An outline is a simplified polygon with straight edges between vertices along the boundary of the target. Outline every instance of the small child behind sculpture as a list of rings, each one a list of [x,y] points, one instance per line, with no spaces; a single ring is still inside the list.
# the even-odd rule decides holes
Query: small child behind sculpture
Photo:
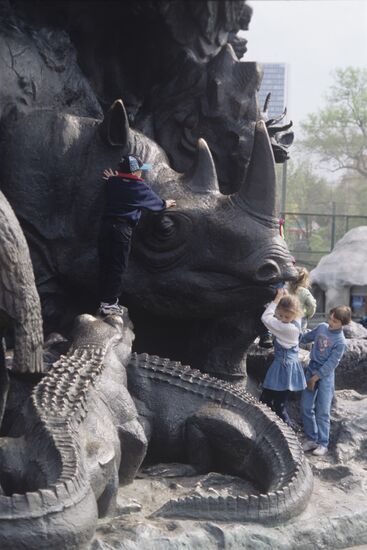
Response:
[[[339,306],[330,310],[328,323],[322,323],[302,336],[301,343],[313,342],[310,358],[310,362],[306,370],[307,389],[303,391],[301,399],[301,412],[305,434],[307,439],[303,446],[304,451],[311,451],[318,456],[322,456],[327,453],[329,441],[330,423],[330,413],[335,384],[335,370],[344,352],[346,344],[342,328],[351,321],[351,309],[347,306]]]
[[[286,290],[279,288],[274,299],[267,307],[261,319],[264,324],[275,337],[274,348],[275,356],[263,382],[263,391],[260,397],[260,401],[266,404],[283,420],[293,428],[293,424],[286,409],[287,402],[291,391],[302,391],[306,386],[306,382],[302,367],[298,358],[299,347],[298,343],[301,331],[301,322],[302,312],[299,302],[296,297],[288,295]]]
[[[316,301],[309,289],[310,287],[310,279],[308,270],[305,268],[300,266],[296,268],[298,275],[296,280],[288,282],[287,287],[289,294],[296,296],[300,303],[302,311],[303,309],[302,326],[303,333],[307,327],[308,321],[311,317],[312,318],[316,311]]]

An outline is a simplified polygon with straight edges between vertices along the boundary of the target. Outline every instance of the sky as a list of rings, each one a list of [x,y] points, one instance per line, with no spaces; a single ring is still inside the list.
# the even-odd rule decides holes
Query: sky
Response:
[[[350,65],[367,68],[367,0],[248,0],[248,4],[254,9],[249,31],[239,33],[248,39],[248,50],[243,59],[245,61],[288,63],[288,100],[287,105],[289,118],[292,119],[296,128],[301,120],[309,113],[314,112],[325,105],[324,96],[333,81],[331,72],[336,68],[343,68]]]

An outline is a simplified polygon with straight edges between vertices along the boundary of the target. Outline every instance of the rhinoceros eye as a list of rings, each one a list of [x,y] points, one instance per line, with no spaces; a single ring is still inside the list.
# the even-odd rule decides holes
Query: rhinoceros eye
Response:
[[[170,216],[164,215],[156,218],[156,220],[152,223],[150,239],[152,243],[156,242],[156,244],[163,244],[174,238],[176,234],[178,229],[177,224]]]
[[[171,266],[182,258],[191,233],[192,223],[190,218],[182,213],[175,212],[168,214],[169,213],[149,215],[145,216],[138,226],[134,240],[134,254],[153,266],[162,268]]]

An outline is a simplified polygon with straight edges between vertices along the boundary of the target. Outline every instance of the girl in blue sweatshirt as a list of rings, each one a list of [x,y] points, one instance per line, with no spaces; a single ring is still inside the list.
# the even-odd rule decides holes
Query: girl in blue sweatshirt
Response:
[[[301,342],[306,343],[313,342],[309,363],[306,372],[307,387],[302,394],[301,401],[301,412],[305,434],[307,439],[303,446],[304,451],[313,451],[313,455],[322,456],[327,453],[329,441],[330,423],[330,413],[335,384],[335,370],[345,350],[345,338],[343,333],[342,326],[348,324],[351,319],[351,309],[346,306],[340,306],[330,310],[328,323],[321,323],[311,331],[303,335]]]

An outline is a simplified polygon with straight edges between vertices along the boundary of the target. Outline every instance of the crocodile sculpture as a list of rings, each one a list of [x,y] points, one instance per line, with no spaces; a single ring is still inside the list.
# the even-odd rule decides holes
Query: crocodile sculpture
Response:
[[[126,372],[123,367],[130,357],[133,335],[128,318],[110,317],[103,322],[88,315],[83,315],[77,320],[73,342],[66,356],[62,356],[36,386],[6,436],[0,439],[0,546],[1,550],[20,549],[34,550],[45,549],[69,550],[85,548],[94,533],[97,517],[112,513],[119,483],[131,482],[145,455],[146,441],[135,407],[126,389]]]
[[[67,355],[60,358],[34,389],[7,436],[0,439],[0,546],[2,550],[19,549],[82,549],[93,536],[97,515],[112,514],[120,477],[121,484],[131,483],[147,452],[149,460],[190,462],[192,473],[215,469],[253,480],[259,493],[235,498],[186,498],[168,503],[156,513],[162,515],[226,520],[271,522],[285,521],[305,508],[312,490],[312,474],[295,435],[275,414],[243,390],[175,362],[146,355],[131,355],[132,332],[126,312],[124,318],[111,316],[101,320],[85,314],[79,318],[71,347]]]
[[[154,514],[158,516],[234,521],[277,522],[286,520],[299,513],[306,507],[313,488],[311,471],[295,433],[268,408],[259,402],[239,385],[233,385],[176,362],[145,354],[133,355],[127,367],[128,389],[135,403],[148,440],[148,459],[154,462],[177,462],[183,458],[193,466],[192,472],[219,471],[252,480],[258,488],[259,493],[234,497],[212,497],[192,496],[170,501]]]

